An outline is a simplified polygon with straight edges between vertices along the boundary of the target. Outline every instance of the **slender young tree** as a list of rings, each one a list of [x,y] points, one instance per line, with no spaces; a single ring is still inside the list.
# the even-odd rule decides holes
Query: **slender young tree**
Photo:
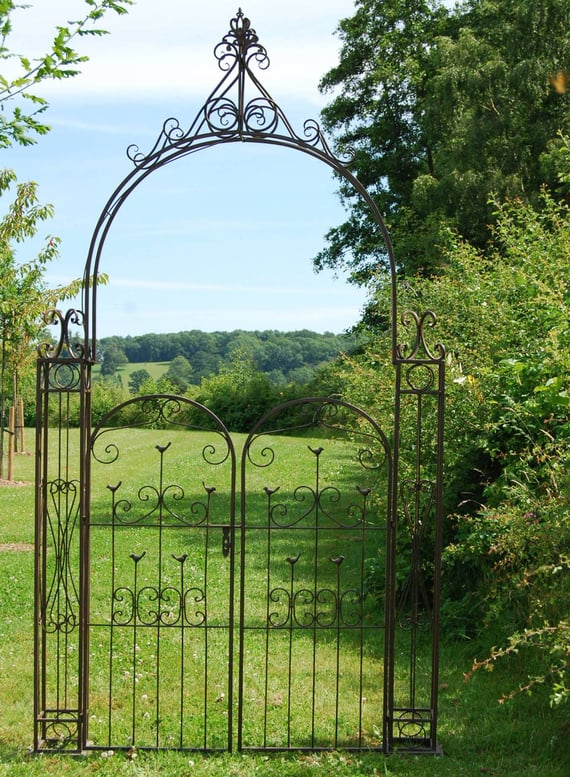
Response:
[[[39,203],[36,183],[19,183],[4,217],[0,221],[0,478],[2,473],[6,416],[6,397],[9,384],[13,395],[17,394],[19,372],[30,358],[31,346],[42,328],[43,314],[59,300],[75,296],[81,287],[77,280],[59,289],[48,289],[44,280],[44,269],[57,255],[59,239],[50,237],[33,261],[22,263],[17,262],[14,245],[35,236],[39,225],[53,216],[53,206]],[[79,66],[89,58],[74,48],[75,41],[85,36],[101,36],[108,32],[97,25],[108,12],[124,14],[133,0],[83,0],[77,7],[84,9],[81,18],[57,27],[48,50],[34,57],[10,50],[10,40],[15,12],[26,10],[28,6],[9,0],[0,0],[0,144],[0,148],[7,148],[15,144],[30,145],[51,129],[42,118],[50,104],[37,91],[43,82],[73,77],[80,73]],[[0,197],[6,197],[17,178],[13,170],[0,170]]]
[[[44,326],[43,315],[60,300],[75,296],[81,288],[81,280],[76,280],[66,285],[50,289],[44,279],[45,267],[58,256],[59,238],[49,237],[34,259],[28,262],[18,263],[15,254],[15,245],[36,236],[39,226],[53,216],[52,205],[42,205],[37,198],[37,185],[33,183],[19,183],[16,187],[13,199],[6,214],[0,221],[0,417],[2,433],[0,437],[0,477],[2,477],[2,463],[6,423],[7,395],[14,399],[18,393],[18,378],[33,356],[32,344],[37,340]],[[16,180],[15,173],[0,170],[0,197],[7,196]]]

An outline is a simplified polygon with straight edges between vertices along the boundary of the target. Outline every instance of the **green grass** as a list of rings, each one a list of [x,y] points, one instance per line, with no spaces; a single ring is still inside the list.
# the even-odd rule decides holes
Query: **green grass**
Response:
[[[487,648],[442,643],[439,739],[444,751],[444,757],[394,755],[386,758],[374,753],[353,754],[338,752],[310,754],[224,754],[207,756],[179,752],[138,753],[132,761],[124,752],[98,752],[79,758],[61,755],[30,756],[27,752],[32,740],[32,685],[33,553],[24,547],[33,541],[33,485],[0,488],[0,544],[20,543],[21,550],[0,549],[1,588],[0,604],[0,775],[118,775],[126,772],[136,775],[236,775],[280,775],[292,777],[317,774],[356,777],[367,775],[409,777],[494,775],[500,777],[567,777],[570,772],[568,709],[551,710],[540,690],[535,697],[519,697],[503,706],[497,701],[503,692],[525,678],[529,671],[522,655],[510,664],[497,665],[493,673],[478,672],[468,683],[463,680],[476,653],[480,657]],[[15,475],[20,482],[33,480],[33,456],[17,456]],[[141,471],[141,460],[134,455],[122,471],[128,480]],[[97,564],[109,554],[104,527],[99,528],[102,538],[96,546]],[[283,689],[276,686],[272,714],[283,715]],[[299,709],[292,707],[292,725],[306,726]],[[125,529],[126,548],[131,548],[137,529]],[[177,651],[177,640],[171,640],[163,655],[168,664],[169,651]],[[148,482],[149,472],[142,472],[140,482]],[[147,686],[147,697],[152,695],[152,686]],[[169,542],[176,545],[175,532]],[[249,649],[256,651],[254,638]],[[250,693],[255,694],[255,685],[250,685]],[[255,699],[250,697],[250,706],[255,707]],[[253,714],[252,726],[259,725]],[[140,680],[152,684],[151,677]]]
[[[116,375],[120,377],[124,388],[128,389],[129,380],[132,373],[139,370],[145,370],[149,373],[151,378],[156,381],[166,373],[171,363],[167,360],[162,362],[146,362],[142,363],[134,362],[119,366],[116,371]],[[93,377],[100,375],[101,364],[96,364],[93,368]]]

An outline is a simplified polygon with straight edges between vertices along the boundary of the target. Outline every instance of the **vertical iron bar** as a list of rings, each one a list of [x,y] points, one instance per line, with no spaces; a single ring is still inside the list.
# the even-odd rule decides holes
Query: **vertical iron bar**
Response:
[[[244,668],[245,658],[244,654],[245,626],[245,593],[246,543],[246,523],[245,519],[246,513],[246,464],[249,454],[249,448],[246,443],[241,453],[240,472],[240,579],[239,602],[239,628],[238,641],[239,649],[238,685],[237,726],[238,730],[237,745],[238,752],[243,750],[243,706],[244,684]]]
[[[358,747],[362,748],[363,734],[363,685],[364,641],[364,595],[363,590],[364,586],[367,531],[366,523],[368,514],[367,509],[368,495],[364,493],[363,509],[361,521],[361,543],[360,566],[359,616],[359,680],[358,703],[359,707],[358,718]],[[387,689],[384,688],[384,696]]]
[[[316,458],[315,481],[315,514],[314,537],[314,560],[313,607],[314,605],[313,617],[312,640],[313,640],[312,673],[311,742],[311,747],[315,746],[316,679],[317,628],[317,617],[318,573],[319,536],[320,500],[320,455],[323,449],[319,448],[315,449],[309,448]]]
[[[91,474],[90,439],[92,410],[91,395],[91,366],[86,352],[78,365],[80,372],[80,496],[79,514],[80,518],[79,537],[79,666],[78,701],[80,749],[86,749],[89,712],[89,654],[90,634],[89,629],[90,613],[90,531],[91,497]]]
[[[209,648],[209,621],[208,604],[209,600],[208,591],[209,571],[208,567],[209,557],[210,531],[210,517],[208,514],[205,532],[204,573],[205,610],[204,633],[204,704],[203,727],[203,747],[207,750],[208,740],[208,716],[209,668],[209,662],[208,658]]]
[[[116,517],[116,492],[122,483],[120,482],[115,486],[106,486],[112,493],[111,502],[111,599],[110,622],[109,647],[109,671],[108,694],[108,708],[107,712],[108,722],[107,726],[108,728],[107,747],[111,748],[112,742],[112,695],[113,685],[114,631],[115,624],[114,613],[115,594],[116,578],[116,544],[115,539]],[[134,604],[133,602],[133,617],[135,617]]]
[[[45,388],[47,367],[42,360],[38,359],[36,370],[36,421],[35,502],[35,545],[34,568],[34,750],[38,751],[41,740],[45,739],[44,725],[40,726],[39,719],[45,708],[45,697],[46,653],[44,620],[45,574],[46,545],[45,534],[45,465],[46,459],[44,447],[48,429],[46,393]]]
[[[394,739],[395,649],[396,595],[396,546],[398,527],[398,515],[401,427],[401,395],[402,365],[396,354],[397,350],[394,346],[395,381],[393,453],[391,479],[389,493],[390,505],[386,539],[385,604],[384,624],[385,628],[384,687],[383,753],[388,754],[393,751]],[[395,318],[392,326],[395,331]]]
[[[184,573],[184,565],[187,557],[185,553],[184,555],[177,559],[180,564],[180,593],[181,641],[180,674],[180,732],[179,747],[183,748],[184,709],[185,670],[185,601],[184,588],[185,584]]]
[[[234,706],[234,632],[235,626],[234,622],[235,614],[235,540],[236,526],[235,514],[236,504],[236,494],[235,454],[232,443],[228,438],[227,442],[230,448],[231,456],[230,501],[230,541],[229,564],[229,582],[228,643],[228,666],[227,687],[228,695],[227,708],[228,712],[227,739],[227,748],[229,752],[233,752],[233,728]]]
[[[138,604],[138,564],[147,552],[143,552],[141,555],[131,554],[131,557],[134,563],[133,604],[134,615],[133,624],[132,657],[132,688],[131,711],[131,727],[132,747],[136,747],[136,663]]]
[[[339,709],[340,673],[340,655],[341,633],[341,566],[344,559],[341,555],[337,559],[332,560],[336,567],[336,667],[335,690],[335,719],[334,748],[338,749],[338,731]]]
[[[438,367],[437,426],[436,484],[435,530],[434,557],[434,582],[432,622],[433,633],[431,702],[432,710],[432,718],[430,732],[433,749],[437,747],[438,700],[439,688],[439,643],[440,621],[441,591],[441,561],[443,538],[443,481],[444,447],[445,393],[445,360],[441,359]]]
[[[267,570],[266,575],[266,610],[265,633],[265,671],[264,694],[264,712],[263,735],[263,746],[267,747],[267,729],[268,707],[269,677],[269,657],[270,635],[270,610],[271,576],[271,504],[272,492],[266,488],[267,500],[267,547],[266,566]]]
[[[299,558],[299,555],[295,558],[291,557],[287,559],[290,564],[290,580],[289,603],[289,643],[288,660],[287,703],[287,747],[291,747],[291,698],[292,676],[293,629],[294,627],[294,571],[295,565]]]

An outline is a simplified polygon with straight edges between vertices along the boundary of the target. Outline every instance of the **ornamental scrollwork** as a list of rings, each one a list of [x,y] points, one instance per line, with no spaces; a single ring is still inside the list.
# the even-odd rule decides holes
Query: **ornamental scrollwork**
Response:
[[[415,709],[395,710],[396,714],[394,718],[394,723],[397,734],[400,738],[415,740],[423,740],[428,736],[431,722],[431,715],[429,711]]]
[[[402,589],[398,606],[398,620],[400,627],[404,630],[426,629],[431,621],[431,607],[422,569],[422,543],[428,529],[435,502],[435,483],[427,479],[403,481],[400,488],[400,493],[405,520],[409,533],[411,548],[409,573]]]
[[[335,566],[336,585],[310,588],[305,585],[295,587],[295,567],[301,556],[299,555],[287,557],[290,570],[289,586],[279,585],[269,591],[267,621],[269,627],[277,629],[291,628],[314,628],[322,629],[356,627],[363,623],[363,594],[354,587],[343,589],[341,581],[341,567],[345,556],[339,556],[327,560]]]
[[[145,626],[163,626],[170,627],[179,626],[198,627],[204,625],[206,621],[206,596],[204,590],[198,587],[189,587],[182,590],[172,586],[161,587],[147,585],[136,591],[126,586],[120,586],[113,591],[112,598],[113,602],[112,621],[114,625],[123,626],[135,624]]]
[[[43,628],[46,633],[60,633],[69,634],[77,628],[79,614],[79,594],[75,576],[73,557],[75,549],[75,531],[78,523],[79,505],[79,481],[56,479],[48,483],[47,518],[47,528],[49,539],[49,548],[54,557],[47,565],[50,581],[47,588],[43,618]]]
[[[185,584],[183,568],[188,555],[172,556],[180,568],[180,585],[138,585],[139,565],[145,556],[146,552],[138,555],[134,553],[130,556],[134,563],[134,582],[132,586],[117,586],[112,593],[112,608],[111,623],[118,626],[140,625],[148,627],[196,627],[205,626],[207,619],[207,602],[205,589],[199,586]]]
[[[371,487],[354,484],[349,496],[336,485],[322,482],[319,467],[319,459],[325,450],[323,447],[314,448],[307,446],[315,461],[315,481],[313,485],[304,484],[296,486],[286,502],[285,496],[281,497],[280,486],[274,487],[264,486],[267,502],[267,517],[269,526],[277,528],[290,528],[300,524],[308,519],[313,519],[316,526],[325,519],[332,525],[344,528],[364,527],[372,518],[370,503],[372,492]],[[370,463],[375,460],[371,451],[364,452],[361,448],[357,456],[357,462],[361,468],[376,470],[378,463]],[[275,458],[274,450],[265,446],[262,451],[268,463],[258,463],[257,466],[269,466]]]
[[[278,144],[304,149],[309,147],[335,165],[348,165],[354,157],[353,149],[345,149],[339,158],[333,153],[316,119],[309,119],[304,122],[302,133],[296,133],[286,115],[252,71],[255,64],[259,70],[266,70],[270,63],[265,47],[261,43],[249,20],[240,10],[230,22],[230,30],[214,48],[214,55],[224,76],[203,105],[186,131],[178,119],[170,118],[166,120],[152,149],[144,154],[135,143],[128,147],[127,155],[137,169],[150,170],[162,164],[165,156],[190,153],[200,148],[229,140],[241,140],[245,138],[274,138]]]
[[[167,394],[156,394],[129,399],[106,414],[95,429],[91,438],[91,452],[94,459],[101,464],[112,464],[120,458],[120,450],[118,444],[111,439],[119,430],[147,428],[151,429],[176,427],[196,431],[209,431],[213,439],[204,445],[201,451],[201,458],[209,465],[216,466],[224,464],[232,455],[233,447],[231,441],[222,424],[208,409],[196,402],[183,397]],[[207,417],[205,425],[196,420],[201,413]],[[163,454],[170,446],[170,442],[163,447]],[[212,420],[215,426],[212,430]]]
[[[445,357],[445,348],[440,342],[432,345],[428,342],[427,330],[435,328],[438,320],[432,311],[426,311],[420,316],[414,311],[405,311],[400,318],[403,328],[411,332],[411,341],[407,344],[397,344],[396,353],[398,359],[406,362],[424,359],[434,362],[442,362]]]
[[[230,29],[219,44],[214,48],[214,55],[217,60],[220,70],[227,72],[237,65],[247,67],[253,59],[261,70],[267,69],[270,64],[266,49],[260,44],[258,36],[249,19],[243,13],[239,8],[237,15],[230,22]]]
[[[338,592],[328,588],[320,588],[316,592],[305,587],[297,589],[292,593],[282,586],[277,586],[270,591],[269,602],[276,607],[268,613],[267,619],[268,625],[274,628],[309,628],[356,627],[362,623],[362,595],[358,590],[353,588]]]
[[[74,711],[66,710],[61,712],[51,713],[56,715],[56,719],[51,719],[46,722],[44,733],[45,745],[46,749],[55,750],[62,750],[76,746],[78,733],[78,714]]]
[[[186,495],[184,489],[179,484],[171,484],[159,487],[152,485],[144,485],[139,488],[136,495],[136,501],[127,497],[118,498],[118,493],[122,483],[106,486],[112,495],[112,503],[111,512],[113,521],[117,524],[126,525],[161,525],[169,521],[187,526],[200,526],[207,523],[211,514],[211,499],[216,489],[202,483],[205,494],[204,500],[196,499],[190,502],[186,509],[182,509],[184,504]]]
[[[70,309],[64,314],[59,310],[53,309],[46,312],[43,317],[45,325],[49,327],[58,327],[58,333],[54,340],[41,342],[37,348],[38,358],[47,360],[64,359],[79,361],[86,356],[84,344],[79,342],[72,332],[71,327],[79,327],[82,331],[84,327],[83,312],[75,309]]]

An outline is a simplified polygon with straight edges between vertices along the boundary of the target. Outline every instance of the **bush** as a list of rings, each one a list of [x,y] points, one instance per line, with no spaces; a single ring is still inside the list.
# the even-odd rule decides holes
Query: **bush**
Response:
[[[562,700],[567,693],[568,633],[567,607],[570,542],[568,490],[570,483],[567,473],[570,456],[570,212],[567,205],[557,203],[544,191],[539,212],[517,201],[498,205],[494,242],[484,253],[455,238],[444,274],[431,278],[407,278],[399,284],[400,310],[436,310],[438,339],[447,347],[445,458],[445,527],[443,627],[447,634],[473,639],[500,641],[504,649],[492,651],[489,660],[528,647],[544,661],[543,681],[549,678],[553,699]],[[382,324],[362,354],[337,364],[346,398],[369,410],[386,429],[391,428],[393,408],[393,374],[390,362],[390,333]],[[382,321],[382,311],[389,309],[389,287],[381,284],[375,295],[370,321]]]

